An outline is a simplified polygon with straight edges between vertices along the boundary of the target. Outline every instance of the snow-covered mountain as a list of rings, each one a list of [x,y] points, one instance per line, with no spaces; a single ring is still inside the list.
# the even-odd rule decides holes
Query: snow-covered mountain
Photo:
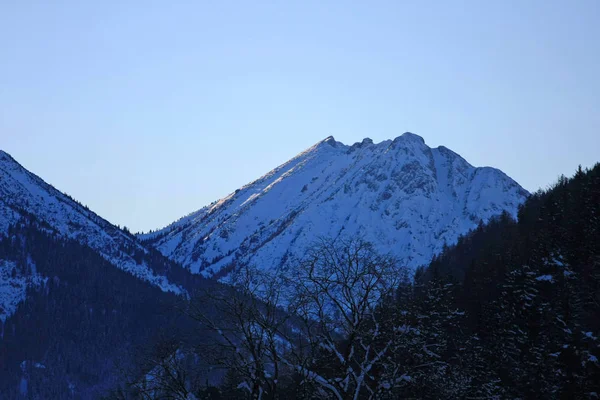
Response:
[[[446,147],[429,148],[421,137],[409,132],[395,139],[375,144],[368,138],[349,147],[329,137],[258,179],[224,198],[185,217],[158,231],[140,236],[165,255],[189,268],[206,276],[223,277],[237,265],[251,263],[260,268],[276,268],[292,256],[301,256],[306,248],[319,237],[361,236],[375,244],[381,251],[394,253],[404,265],[413,268],[426,263],[447,244],[452,244],[461,235],[504,210],[514,215],[528,193],[500,170],[488,167],[476,168]]]
[[[37,176],[26,170],[7,153],[0,151],[0,235],[6,234],[8,227],[26,215],[31,215],[46,229],[68,238],[74,239],[94,249],[113,265],[166,291],[179,293],[183,290],[165,277],[154,273],[145,261],[137,262],[134,254],[145,254],[149,251],[134,237],[121,230],[45,182]],[[8,263],[0,264],[0,269],[7,269]]]

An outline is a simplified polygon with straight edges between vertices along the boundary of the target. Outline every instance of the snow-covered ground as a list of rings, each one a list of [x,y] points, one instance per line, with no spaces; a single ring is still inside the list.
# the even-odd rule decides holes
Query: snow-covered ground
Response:
[[[18,269],[15,263],[4,260],[0,260],[0,322],[4,323],[8,317],[14,313],[21,302],[25,300],[27,289],[42,285],[47,279],[35,273],[35,267],[31,268],[32,274],[22,274]],[[0,336],[3,336],[3,328],[0,328]]]
[[[307,247],[319,237],[360,236],[373,243],[382,251],[397,255],[403,265],[413,268],[426,263],[447,244],[455,243],[458,237],[476,226],[480,220],[485,221],[505,210],[514,215],[528,193],[500,170],[488,167],[475,168],[458,155],[445,147],[429,148],[418,135],[406,133],[395,139],[375,144],[368,138],[349,147],[329,137],[257,180],[237,190],[228,196],[181,219],[161,230],[141,236],[165,255],[206,276],[223,277],[232,265],[253,264],[259,268],[270,269],[279,267],[290,257],[302,256]]]

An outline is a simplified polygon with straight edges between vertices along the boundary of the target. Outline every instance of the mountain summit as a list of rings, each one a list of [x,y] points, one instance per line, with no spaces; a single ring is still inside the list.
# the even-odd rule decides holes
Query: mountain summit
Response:
[[[189,268],[193,272],[218,278],[225,276],[237,265],[252,264],[263,269],[278,268],[290,257],[301,256],[309,245],[319,237],[362,236],[373,243],[382,251],[396,255],[404,265],[414,268],[426,263],[446,245],[454,243],[460,235],[504,211],[514,215],[528,193],[500,170],[487,167],[475,168],[457,154],[444,147],[430,148],[420,136],[408,132],[394,139],[375,144],[368,138],[349,146],[328,137],[260,178],[222,199],[187,216],[156,232],[141,235],[141,239],[154,246],[165,255]]]

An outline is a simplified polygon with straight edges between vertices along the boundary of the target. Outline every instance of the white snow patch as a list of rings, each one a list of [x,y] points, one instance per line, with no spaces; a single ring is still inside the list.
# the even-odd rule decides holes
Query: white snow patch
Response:
[[[543,275],[536,277],[537,282],[538,281],[542,281],[553,282],[553,278],[552,275]]]
[[[0,320],[3,324],[8,317],[15,312],[19,304],[25,300],[27,289],[33,287],[38,286],[45,282],[47,279],[38,274],[24,275],[18,269],[16,263],[5,260],[0,260]]]

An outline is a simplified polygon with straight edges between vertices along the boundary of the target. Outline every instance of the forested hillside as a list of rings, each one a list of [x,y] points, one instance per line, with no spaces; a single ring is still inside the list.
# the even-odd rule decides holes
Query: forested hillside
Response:
[[[9,228],[8,235],[0,237],[0,258],[13,282],[27,282],[27,298],[17,306],[15,313],[0,324],[0,399],[29,399],[98,398],[126,379],[124,372],[131,373],[135,372],[132,362],[159,338],[189,335],[190,323],[174,310],[177,303],[185,300],[180,296],[165,292],[117,268],[91,248],[47,231],[32,220],[24,220]],[[157,254],[153,263],[151,254],[143,254],[146,260],[189,289],[213,285],[199,277],[186,278],[177,274],[182,268],[172,268],[171,263]]]
[[[460,239],[457,245],[444,251],[427,269],[418,271],[417,281],[427,285],[437,281],[460,282],[453,302],[466,313],[463,329],[477,340],[480,355],[489,374],[496,377],[505,396],[532,398],[598,398],[600,391],[600,342],[597,338],[600,334],[600,163],[590,170],[579,169],[572,178],[561,177],[552,188],[533,194],[520,209],[517,222],[505,214]]]

